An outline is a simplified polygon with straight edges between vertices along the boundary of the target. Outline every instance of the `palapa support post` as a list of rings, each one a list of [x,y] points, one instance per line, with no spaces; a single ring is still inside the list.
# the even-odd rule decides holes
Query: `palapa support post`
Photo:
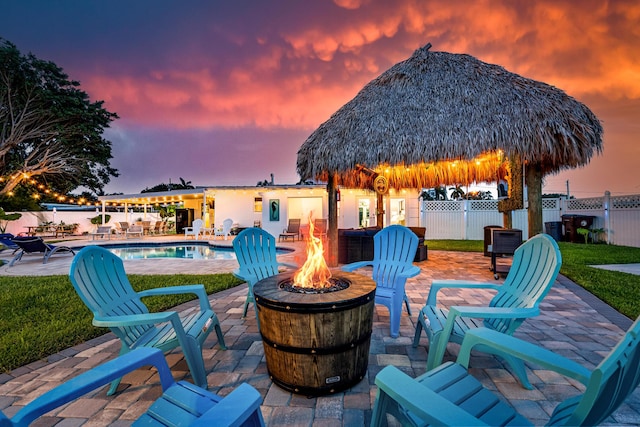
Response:
[[[379,228],[383,228],[385,210],[384,209],[384,202],[383,195],[379,193],[377,193],[376,216],[376,226]]]
[[[543,232],[542,213],[542,190],[543,172],[539,164],[527,164],[526,169],[526,180],[528,200],[528,237],[530,238]]]
[[[523,174],[522,169],[523,167],[521,158],[516,155],[514,156],[510,156],[508,162],[509,166],[509,170],[507,178],[508,182],[508,198],[498,202],[498,210],[503,213],[503,226],[506,228],[513,228],[512,219],[512,211],[522,209],[524,206],[523,193]]]
[[[327,241],[326,262],[329,267],[337,267],[338,263],[338,232],[337,228],[338,224],[337,213],[337,198],[336,177],[333,173],[329,173],[328,176],[327,188],[328,198],[328,220]]]

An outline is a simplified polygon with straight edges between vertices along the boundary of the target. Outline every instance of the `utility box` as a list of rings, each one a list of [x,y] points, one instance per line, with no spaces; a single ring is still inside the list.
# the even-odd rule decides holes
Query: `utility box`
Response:
[[[506,265],[502,266],[497,264],[497,259],[506,256],[512,256],[517,248],[522,244],[522,231],[518,229],[495,228],[497,229],[491,229],[492,239],[489,249],[491,256],[491,269],[494,273],[494,277],[498,279],[500,274],[507,274],[510,268],[510,265]]]
[[[496,229],[500,229],[504,228],[502,226],[494,225],[484,226],[484,256],[488,257],[491,256],[491,252],[489,251],[489,247],[492,243],[492,230]]]
[[[584,238],[576,232],[578,228],[582,228],[589,229],[593,224],[595,216],[589,216],[573,214],[566,214],[562,216],[562,222],[564,226],[564,235],[565,241],[575,243],[579,243],[584,242]]]
[[[549,235],[557,242],[562,241],[563,231],[563,225],[561,221],[556,221],[552,222],[545,222],[545,233]]]

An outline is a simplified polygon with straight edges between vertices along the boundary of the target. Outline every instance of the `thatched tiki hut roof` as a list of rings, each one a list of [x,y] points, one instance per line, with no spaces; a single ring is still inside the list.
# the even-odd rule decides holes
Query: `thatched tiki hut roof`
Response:
[[[487,64],[469,55],[430,51],[430,43],[406,60],[396,64],[366,85],[361,91],[311,134],[298,151],[297,170],[302,179],[333,180],[334,184],[349,187],[371,188],[371,174],[363,174],[361,166],[386,176],[392,188],[426,188],[450,184],[470,184],[474,182],[495,181],[505,175],[505,159],[518,158],[536,173],[540,180],[546,174],[587,164],[593,155],[602,152],[602,127],[596,116],[584,105],[555,87],[514,74],[497,65]]]

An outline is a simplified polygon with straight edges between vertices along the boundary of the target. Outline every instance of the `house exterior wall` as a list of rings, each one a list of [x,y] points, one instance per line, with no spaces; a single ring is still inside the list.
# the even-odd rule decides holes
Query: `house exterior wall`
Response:
[[[323,186],[305,187],[224,189],[215,191],[215,209],[213,213],[207,208],[206,214],[218,225],[226,218],[231,218],[241,227],[252,227],[255,220],[260,220],[263,228],[276,237],[286,228],[289,218],[300,217],[303,225],[308,225],[308,210],[314,210],[314,218],[328,218],[327,192]],[[418,200],[417,191],[409,190],[385,196],[385,224],[390,224],[389,199],[402,197],[405,201],[405,225],[426,227],[426,239],[452,239],[483,240],[485,226],[493,225],[502,226],[504,217],[497,209],[498,200],[432,201]],[[562,222],[562,215],[571,214],[594,216],[593,229],[602,229],[598,239],[617,245],[640,247],[640,195],[612,196],[607,193],[602,197],[579,199],[543,199],[543,223]],[[15,235],[26,232],[28,226],[34,226],[46,222],[78,223],[78,233],[95,231],[95,226],[89,220],[97,214],[92,210],[79,211],[58,211],[20,212],[22,216],[19,220],[7,222],[6,231]],[[375,192],[341,188],[338,206],[338,228],[358,228],[358,201],[362,199],[370,200],[370,226],[375,226],[376,197]],[[134,222],[139,218],[155,221],[160,219],[157,212],[128,212],[108,212],[111,217],[110,224],[120,221]],[[513,227],[523,230],[523,238],[528,239],[528,216],[526,208],[512,213]],[[277,220],[271,221],[269,217],[269,200],[279,200],[279,215]],[[189,201],[187,206],[194,209],[196,218],[202,218],[202,199]],[[255,212],[254,203],[256,197],[262,197],[262,212]]]

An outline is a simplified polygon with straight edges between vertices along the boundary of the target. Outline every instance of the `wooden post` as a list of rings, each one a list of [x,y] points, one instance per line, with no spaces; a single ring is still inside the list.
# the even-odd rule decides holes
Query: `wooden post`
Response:
[[[377,197],[376,208],[376,227],[381,228],[379,229],[383,228],[384,220],[384,215],[385,211],[384,206],[384,202],[383,195],[379,193],[376,193]]]
[[[328,267],[338,267],[338,219],[337,215],[338,211],[337,206],[337,199],[336,178],[333,173],[329,173],[328,176],[327,188],[328,198],[328,221],[327,240],[326,259]]]
[[[543,232],[542,215],[542,186],[543,174],[540,165],[532,164],[526,164],[526,174],[525,172],[528,198],[528,237],[530,238]]]
[[[509,158],[509,173],[507,178],[509,183],[508,194],[508,198],[498,202],[498,210],[503,213],[503,226],[506,228],[513,228],[513,219],[512,211],[524,208],[523,191],[523,185],[522,162],[519,156],[516,155]]]

